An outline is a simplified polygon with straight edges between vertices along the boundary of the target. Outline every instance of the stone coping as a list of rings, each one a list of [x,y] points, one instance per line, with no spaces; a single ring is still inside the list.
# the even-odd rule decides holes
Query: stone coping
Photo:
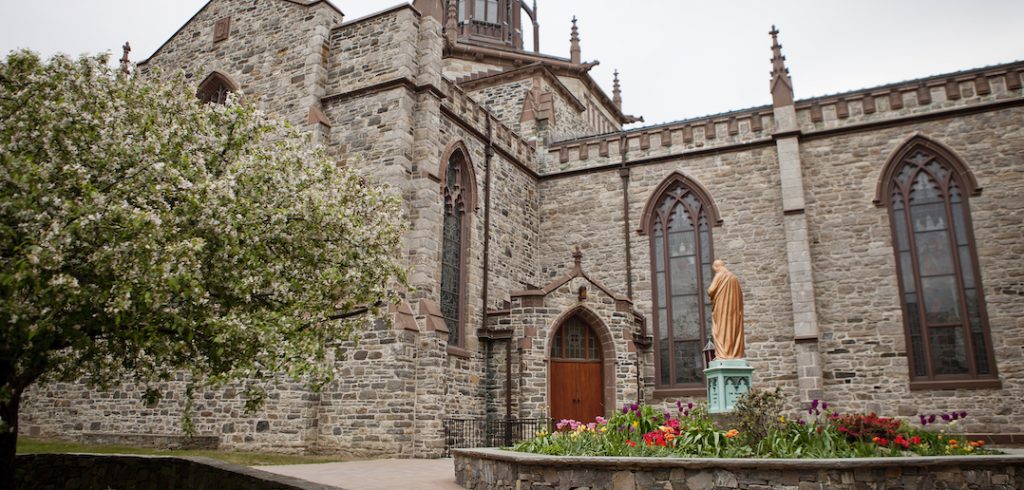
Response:
[[[809,470],[853,469],[864,468],[962,466],[1024,466],[1024,455],[933,456],[811,459],[742,458],[622,457],[572,456],[551,456],[489,448],[452,449],[454,457],[474,458],[517,463],[523,465],[550,466],[597,467],[603,470],[626,469],[668,469],[672,468],[695,469],[706,469]]]

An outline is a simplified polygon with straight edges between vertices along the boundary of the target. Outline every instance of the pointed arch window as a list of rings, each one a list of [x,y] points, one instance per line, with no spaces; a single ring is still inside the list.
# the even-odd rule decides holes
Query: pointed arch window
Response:
[[[451,153],[444,168],[442,185],[443,189],[444,208],[441,265],[441,289],[440,308],[449,332],[448,345],[458,347],[464,347],[465,302],[466,290],[465,272],[469,237],[467,210],[472,208],[472,178],[468,160],[463,149],[459,148]]]
[[[213,72],[200,84],[196,95],[202,102],[207,103],[224,104],[227,100],[228,94],[237,90],[237,85],[224,75],[218,72]]]
[[[706,290],[712,278],[711,264],[713,260],[712,224],[717,222],[717,213],[704,193],[683,176],[668,179],[645,212],[647,232],[650,237],[654,323],[654,347],[656,378],[656,386],[660,388],[694,388],[703,386],[703,348],[711,333],[711,305]]]
[[[976,184],[966,167],[944,148],[921,137],[909,143],[891,159],[880,188],[878,203],[887,205],[889,211],[912,382],[924,388],[933,382],[994,378],[996,374],[968,204],[968,195],[976,193]]]

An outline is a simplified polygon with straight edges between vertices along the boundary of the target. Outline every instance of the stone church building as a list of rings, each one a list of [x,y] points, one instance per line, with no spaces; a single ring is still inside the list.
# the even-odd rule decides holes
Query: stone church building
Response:
[[[259,413],[246,415],[235,389],[203,393],[195,400],[196,429],[226,448],[437,458],[453,443],[459,421],[524,421],[546,417],[592,419],[635,401],[662,407],[703,399],[703,350],[710,336],[710,263],[722,257],[743,284],[748,359],[755,368],[754,387],[781,387],[794,410],[813,399],[824,399],[841,411],[870,411],[907,417],[950,410],[970,412],[962,428],[1001,441],[1024,440],[1024,62],[979,68],[809,99],[797,99],[775,28],[764,41],[772,64],[763,106],[633,129],[623,127],[643,120],[624,112],[618,78],[610,95],[591,77],[573,20],[568,57],[540,53],[537,35],[524,40],[524,25],[537,32],[537,9],[522,0],[418,0],[351,21],[325,0],[211,0],[138,68],[143,75],[182,70],[196,82],[198,96],[216,104],[230,91],[307,130],[343,165],[353,165],[403,195],[408,231],[403,244],[411,285],[388,319],[345,346],[336,381],[317,394],[296,383],[278,384]],[[96,393],[75,384],[49,384],[27,395],[21,425],[25,435],[88,439],[121,435],[156,438],[181,435],[181,384],[168,384],[178,394],[147,406],[137,385]]]

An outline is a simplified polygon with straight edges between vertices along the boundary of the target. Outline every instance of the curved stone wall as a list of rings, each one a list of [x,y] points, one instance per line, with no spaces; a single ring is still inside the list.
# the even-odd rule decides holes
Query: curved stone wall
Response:
[[[774,488],[806,490],[849,490],[865,488],[960,488],[1013,489],[1024,488],[1024,456],[1010,455],[943,457],[829,459],[756,459],[569,457],[547,456],[492,449],[454,449],[456,479],[459,485],[476,490],[534,488],[587,488],[591,490],[624,490],[660,488],[768,490]]]

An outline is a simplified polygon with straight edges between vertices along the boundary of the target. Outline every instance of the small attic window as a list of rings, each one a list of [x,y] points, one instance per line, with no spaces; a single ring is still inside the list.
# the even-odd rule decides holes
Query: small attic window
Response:
[[[226,103],[228,94],[237,90],[237,86],[229,79],[225,76],[217,72],[212,73],[200,84],[196,95],[203,103],[211,103],[222,104]]]

